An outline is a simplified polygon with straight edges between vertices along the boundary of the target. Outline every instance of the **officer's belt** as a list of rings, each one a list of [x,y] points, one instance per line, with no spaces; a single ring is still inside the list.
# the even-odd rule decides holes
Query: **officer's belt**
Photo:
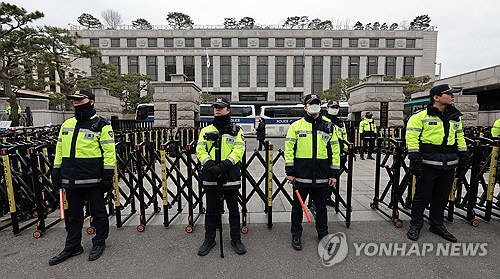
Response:
[[[446,146],[427,144],[421,144],[419,148],[419,151],[423,153],[446,153],[444,154],[453,153],[457,153],[458,151],[457,147],[455,146]]]

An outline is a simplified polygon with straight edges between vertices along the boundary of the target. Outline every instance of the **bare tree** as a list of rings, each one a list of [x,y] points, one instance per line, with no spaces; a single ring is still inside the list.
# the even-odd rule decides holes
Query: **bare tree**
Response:
[[[101,13],[101,15],[106,23],[108,24],[111,29],[115,29],[122,23],[122,19],[120,14],[116,11],[111,9],[107,9]]]

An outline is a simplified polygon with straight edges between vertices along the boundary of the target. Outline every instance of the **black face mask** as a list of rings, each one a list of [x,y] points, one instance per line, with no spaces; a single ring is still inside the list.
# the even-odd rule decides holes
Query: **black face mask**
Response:
[[[220,131],[224,130],[225,128],[230,127],[231,121],[230,122],[231,118],[230,115],[226,115],[222,116],[215,116],[214,119],[214,126]]]
[[[94,109],[94,106],[90,101],[86,103],[78,106],[73,107],[75,108],[75,118],[78,120],[87,120],[89,119],[96,113]]]

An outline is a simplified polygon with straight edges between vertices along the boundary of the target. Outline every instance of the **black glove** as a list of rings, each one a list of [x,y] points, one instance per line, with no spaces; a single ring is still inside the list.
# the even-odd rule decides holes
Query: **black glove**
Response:
[[[60,190],[62,186],[61,177],[61,169],[59,168],[53,168],[52,173],[52,184],[55,190]]]
[[[458,165],[456,169],[456,175],[457,177],[461,177],[465,175],[466,174],[468,170],[469,164],[468,160],[460,159],[459,160]]]
[[[213,177],[218,178],[224,173],[225,173],[225,169],[223,165],[222,164],[218,164],[209,168],[208,171]]]
[[[329,178],[335,178],[337,180],[339,179],[339,175],[340,171],[335,169],[330,169],[329,172]]]
[[[100,184],[100,188],[103,193],[106,193],[112,190],[114,185],[113,184],[113,180],[112,178],[110,179],[103,179]]]
[[[422,160],[420,159],[412,159],[414,160],[410,160],[410,165],[408,171],[409,173],[414,175],[417,176],[421,176],[422,174]]]
[[[215,161],[213,160],[209,160],[202,166],[207,169],[207,170],[216,165]]]

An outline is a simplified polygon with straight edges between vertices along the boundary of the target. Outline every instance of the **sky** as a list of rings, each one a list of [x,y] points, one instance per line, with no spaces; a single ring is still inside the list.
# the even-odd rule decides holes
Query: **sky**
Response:
[[[320,0],[255,0],[249,1],[227,0],[218,1],[212,0],[180,0],[174,1],[144,0],[140,1],[124,0],[12,0],[7,2],[22,7],[29,11],[39,10],[46,15],[43,19],[35,21],[35,25],[52,25],[66,28],[71,24],[77,24],[77,18],[83,13],[89,13],[98,18],[103,22],[101,12],[110,8],[121,14],[124,25],[138,18],[144,18],[154,25],[167,25],[166,16],[169,12],[181,12],[189,15],[196,25],[222,25],[225,17],[233,17],[238,20],[246,16],[254,18],[256,24],[271,25],[280,25],[290,16],[307,16],[311,19],[318,18],[322,20],[349,20],[351,25],[359,21],[365,24],[370,22],[391,23],[411,22],[416,16],[425,14],[430,16],[432,25],[437,27],[438,35],[437,63],[441,63],[443,78],[491,66],[500,64],[500,0],[422,0],[418,1],[390,0],[377,1],[360,0],[356,1]]]

